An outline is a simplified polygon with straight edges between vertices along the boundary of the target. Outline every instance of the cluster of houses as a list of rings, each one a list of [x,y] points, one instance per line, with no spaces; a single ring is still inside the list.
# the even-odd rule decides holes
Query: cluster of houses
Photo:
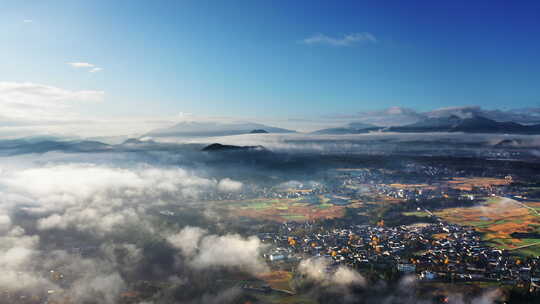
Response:
[[[417,275],[420,280],[435,281],[492,281],[507,285],[530,286],[535,290],[540,283],[540,261],[539,257],[521,259],[505,251],[483,245],[478,234],[471,228],[442,222],[431,224],[391,227],[364,225],[352,225],[348,227],[325,230],[313,221],[305,223],[284,223],[277,233],[265,233],[259,235],[263,242],[270,244],[272,249],[264,256],[272,263],[289,262],[314,257],[326,257],[336,263],[359,269],[391,269],[397,272]]]

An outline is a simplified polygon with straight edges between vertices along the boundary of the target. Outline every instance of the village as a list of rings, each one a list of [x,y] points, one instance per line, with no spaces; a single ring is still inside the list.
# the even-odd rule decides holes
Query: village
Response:
[[[420,281],[465,282],[497,282],[502,285],[512,285],[530,288],[532,292],[536,292],[540,282],[540,261],[539,257],[521,259],[506,251],[483,245],[478,234],[471,228],[438,221],[439,223],[392,227],[385,227],[383,222],[376,226],[364,225],[354,225],[328,230],[321,229],[316,223],[284,223],[278,233],[265,233],[258,236],[267,244],[271,244],[272,248],[265,256],[271,264],[277,265],[281,263],[316,257],[331,259],[334,265],[346,265],[361,271],[384,271],[400,275],[415,275]]]
[[[322,221],[286,221],[274,232],[259,233],[259,238],[272,248],[265,256],[271,265],[278,267],[294,265],[303,259],[314,258],[331,259],[334,266],[346,265],[362,272],[377,272],[386,275],[385,279],[407,275],[415,276],[419,282],[482,282],[521,288],[536,294],[540,289],[540,256],[530,254],[519,254],[511,248],[487,242],[483,232],[495,224],[502,222],[520,222],[513,217],[490,218],[476,214],[478,221],[469,226],[467,221],[450,221],[445,208],[456,208],[458,213],[469,208],[483,208],[489,212],[502,212],[501,207],[507,210],[521,210],[536,221],[538,214],[532,206],[537,206],[525,194],[527,188],[515,183],[514,177],[507,173],[498,173],[496,178],[467,178],[475,172],[458,171],[439,166],[421,166],[410,164],[405,171],[395,172],[382,169],[336,169],[324,183],[317,185],[313,191],[290,191],[282,193],[292,198],[302,197],[321,202],[320,197],[328,198],[327,203],[345,207],[353,201],[363,202],[389,200],[386,209],[387,214],[393,214],[398,220],[387,226],[379,213],[362,212],[372,221],[359,223],[349,219],[333,221],[330,226]],[[363,208],[379,210],[381,203],[362,203]],[[523,224],[515,229],[530,230],[535,224]],[[408,169],[407,184],[400,184],[399,180]],[[412,223],[396,224],[408,217],[416,219]],[[497,201],[509,200],[511,205],[499,206]],[[538,243],[526,243],[522,247],[535,246]],[[373,214],[379,214],[380,218],[373,222]]]

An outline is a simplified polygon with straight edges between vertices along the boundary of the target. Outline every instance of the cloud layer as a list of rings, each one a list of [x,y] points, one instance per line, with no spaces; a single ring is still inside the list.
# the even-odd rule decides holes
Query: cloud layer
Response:
[[[208,234],[206,230],[196,227],[190,227],[188,226],[177,234],[172,235],[167,238],[172,245],[180,250],[189,260],[190,265],[196,268],[223,267],[230,267],[256,274],[260,273],[267,270],[267,266],[261,259],[262,251],[265,247],[257,237],[253,237],[245,238],[237,234],[215,235]]]
[[[91,73],[99,72],[100,71],[104,69],[100,67],[97,67],[96,65],[86,62],[68,62],[67,64],[74,68],[80,69],[78,68],[87,69]]]
[[[100,102],[104,100],[104,92],[96,90],[69,90],[57,87],[47,85],[25,82],[0,82],[0,118],[22,123],[32,121],[58,120],[69,114],[69,108],[75,104],[85,102]]]
[[[179,231],[161,231],[150,214],[153,208],[195,200],[201,193],[235,190],[240,183],[231,179],[204,178],[185,169],[157,167],[145,164],[127,167],[89,163],[37,164],[8,166],[2,161],[0,167],[0,194],[3,198],[0,207],[0,287],[11,294],[30,293],[37,297],[48,295],[49,299],[61,299],[69,298],[77,302],[117,304],[121,293],[127,291],[139,268],[158,266],[166,260],[162,256],[155,262],[147,261],[157,254],[177,255],[179,263],[195,270],[211,269],[215,267],[250,272],[263,271],[265,266],[259,259],[262,246],[257,237],[246,238],[235,234],[213,235],[200,228],[189,227]],[[172,246],[180,249],[180,254],[172,250],[161,252],[157,249],[146,253],[143,249],[141,234],[151,238],[163,239],[167,238]],[[175,272],[174,263],[166,271]],[[220,184],[233,185],[223,188]],[[59,274],[67,280],[59,279]]]

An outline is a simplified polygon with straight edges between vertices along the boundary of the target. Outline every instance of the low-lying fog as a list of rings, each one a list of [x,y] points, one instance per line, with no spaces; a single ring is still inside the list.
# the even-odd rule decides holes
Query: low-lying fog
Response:
[[[80,153],[53,151],[42,153],[7,154],[0,158],[0,290],[29,296],[48,294],[49,298],[72,303],[117,303],[120,295],[142,281],[152,280],[167,282],[165,288],[152,298],[153,303],[226,303],[242,299],[242,291],[236,288],[223,288],[219,282],[223,277],[236,273],[251,275],[266,271],[268,266],[261,257],[264,246],[257,237],[220,229],[220,216],[207,208],[201,196],[211,193],[236,193],[268,175],[257,162],[223,159],[219,155],[200,151],[202,144],[213,142],[241,145],[261,145],[272,151],[301,152],[327,153],[389,148],[399,151],[401,141],[431,144],[441,141],[480,147],[496,144],[510,136],[438,134],[409,135],[405,134],[374,134],[347,136],[309,136],[297,135],[248,135],[219,138],[191,139],[187,142],[201,144],[154,149],[143,144],[117,150]],[[344,268],[335,273],[334,277],[322,278],[316,270],[319,262],[306,261],[298,267],[318,284],[338,294],[348,295],[349,289],[340,287],[343,282],[365,288],[365,280],[354,270]],[[317,165],[311,157],[306,163],[296,162],[294,170],[288,171],[288,158],[279,158],[268,167],[277,185],[303,176],[299,171],[316,180]],[[185,205],[193,208],[183,221],[165,225],[157,211]],[[387,299],[394,304],[402,293],[411,304],[419,301],[405,288]],[[539,137],[511,136],[523,141],[538,142]],[[340,299],[352,302],[361,301],[352,295]],[[59,281],[56,272],[66,277]]]
[[[336,154],[372,154],[389,155],[393,154],[402,155],[449,156],[511,158],[537,158],[540,153],[540,135],[473,134],[455,133],[406,133],[372,132],[372,133],[348,135],[321,135],[296,133],[290,134],[254,134],[205,138],[198,137],[194,138],[158,138],[157,140],[165,142],[174,142],[207,144],[215,142],[225,144],[247,146],[259,145],[276,152],[297,152]]]

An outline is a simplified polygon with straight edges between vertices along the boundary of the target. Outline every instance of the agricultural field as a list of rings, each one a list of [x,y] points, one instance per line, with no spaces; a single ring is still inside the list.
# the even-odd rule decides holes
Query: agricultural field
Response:
[[[430,190],[434,190],[437,188],[436,187],[431,185],[425,184],[406,184],[398,183],[394,183],[392,184],[388,184],[388,186],[399,189],[413,190],[415,189]]]
[[[531,208],[540,213],[540,202],[532,202],[526,201],[528,202],[523,202],[525,205]]]
[[[533,237],[522,237],[529,235],[533,236],[540,231],[540,216],[526,205],[512,199],[500,197],[493,197],[488,199],[480,205],[472,207],[454,208],[450,208],[440,211],[434,213],[446,221],[462,225],[474,227],[477,231],[483,234],[483,239],[493,245],[502,249],[513,250],[518,254],[527,255],[540,255],[540,239]],[[522,235],[521,237],[516,237],[515,233]]]
[[[325,202],[313,204],[302,199],[255,199],[253,200],[229,201],[226,206],[229,212],[234,216],[247,217],[252,218],[269,220],[278,222],[297,221],[338,218],[344,216],[346,206],[338,206]]]
[[[317,303],[314,299],[304,294],[297,294],[293,287],[294,283],[294,276],[291,271],[283,270],[274,270],[267,272],[258,274],[256,277],[263,285],[267,285],[272,288],[272,292],[255,292],[251,294],[261,302],[265,303],[280,304],[284,303],[293,304],[313,304]]]
[[[260,279],[266,282],[270,287],[274,289],[287,291],[292,292],[293,291],[290,285],[290,281],[292,280],[293,276],[292,272],[281,270],[274,270],[274,271],[263,273],[257,276]]]
[[[410,216],[425,217],[429,217],[431,216],[428,212],[424,211],[412,211],[408,212],[403,212],[402,214],[406,216]]]
[[[447,182],[451,188],[464,191],[471,191],[475,188],[489,188],[493,186],[497,186],[509,184],[510,182],[509,180],[502,178],[493,178],[481,177],[471,178],[459,177],[455,177]]]

